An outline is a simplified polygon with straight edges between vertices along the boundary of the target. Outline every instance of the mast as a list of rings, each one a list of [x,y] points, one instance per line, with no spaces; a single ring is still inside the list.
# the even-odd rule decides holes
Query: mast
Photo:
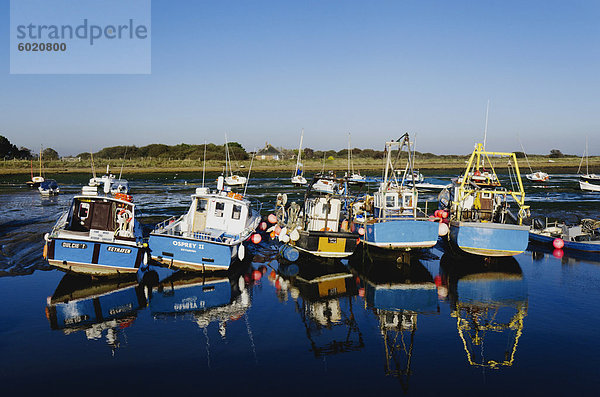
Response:
[[[347,155],[348,159],[348,177],[350,177],[352,176],[351,169],[351,135],[349,132],[348,137],[348,151]]]
[[[484,131],[484,138],[483,143],[485,149],[487,137],[488,122],[489,108],[490,104],[490,100],[488,99],[486,110],[485,128]]]
[[[588,143],[588,138],[586,135],[586,148],[585,152],[586,158],[586,175],[589,175],[589,164],[588,159],[589,161]]]
[[[41,178],[42,176],[42,147],[40,147],[39,162],[39,174]],[[587,144],[586,142],[586,146],[587,148]]]
[[[294,176],[296,176],[300,167],[301,161],[301,156],[303,139],[304,129],[302,129],[299,147],[297,158],[296,169]]]
[[[527,156],[525,151],[524,146],[523,146],[521,141],[519,137],[519,142],[523,152],[524,156],[525,157],[528,164],[528,166],[532,174],[533,174],[533,171]]]

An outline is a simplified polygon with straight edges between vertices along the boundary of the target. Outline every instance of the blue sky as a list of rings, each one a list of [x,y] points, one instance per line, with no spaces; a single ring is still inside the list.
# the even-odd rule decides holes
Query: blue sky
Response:
[[[488,132],[488,149],[519,150],[518,135],[529,153],[546,153],[555,148],[567,153],[582,153],[586,136],[590,136],[590,152],[600,154],[600,1],[236,1],[152,1],[152,74],[144,75],[9,75],[9,0],[0,0],[0,17],[6,27],[0,30],[0,46],[5,48],[0,59],[0,132],[14,143],[32,148],[53,146],[62,156],[114,145],[131,145],[224,142],[224,133],[250,150],[269,142],[277,146],[297,147],[301,128],[305,128],[305,147],[344,149],[350,131],[354,147],[382,149],[385,140],[409,132],[417,135],[417,150],[438,153],[468,153],[483,134],[487,99],[491,101]]]

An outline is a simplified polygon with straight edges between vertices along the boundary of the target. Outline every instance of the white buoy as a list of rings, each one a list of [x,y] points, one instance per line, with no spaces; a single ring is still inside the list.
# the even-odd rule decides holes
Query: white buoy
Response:
[[[297,229],[294,229],[290,234],[289,236],[292,241],[298,241],[300,237],[300,235]]]
[[[245,256],[245,246],[242,244],[240,244],[238,248],[238,252],[237,254],[240,261],[244,261],[243,260]]]
[[[278,236],[279,241],[285,242],[287,242],[283,240],[285,239],[286,237],[288,242],[289,240],[289,236],[287,236],[287,229],[288,228],[284,227],[283,228],[282,227]]]
[[[448,226],[446,223],[440,222],[439,225],[438,232],[439,236],[444,236],[448,234],[449,230]]]
[[[290,240],[290,236],[289,236],[286,234],[280,234],[279,236],[279,240],[284,243],[288,243]]]
[[[143,258],[143,264],[146,266],[148,263],[148,254],[149,253],[145,252]]]

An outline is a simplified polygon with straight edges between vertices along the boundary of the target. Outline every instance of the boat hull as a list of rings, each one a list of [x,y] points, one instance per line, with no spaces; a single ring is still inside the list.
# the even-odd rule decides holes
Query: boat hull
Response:
[[[367,223],[365,226],[365,233],[361,240],[363,243],[381,248],[394,249],[419,249],[432,247],[437,243],[439,224],[431,221],[408,219],[402,219],[376,223]]]
[[[590,183],[586,181],[580,180],[579,182],[581,190],[597,192],[600,192],[600,184],[596,184]]]
[[[600,241],[583,241],[579,242],[577,241],[573,241],[563,240],[564,244],[563,249],[575,250],[579,251],[600,253]],[[553,246],[553,243],[556,238],[555,237],[547,236],[532,232],[529,232],[529,239],[534,242],[546,245]]]
[[[321,257],[336,258],[342,258],[350,256],[355,251],[357,244],[357,236],[351,233],[341,232],[313,231],[302,231],[299,238],[294,247],[303,252]]]
[[[49,240],[46,244],[44,251],[49,264],[63,271],[96,276],[118,276],[122,274],[136,273],[143,262],[146,248],[132,244],[113,243],[85,240],[55,238]]]
[[[517,255],[525,251],[528,244],[529,227],[516,225],[476,222],[460,222],[454,221],[450,223],[450,231],[449,236],[451,244],[455,247],[466,253],[482,256],[500,257]]]
[[[241,243],[231,245],[201,240],[184,238],[179,236],[165,235],[150,233],[149,244],[151,251],[152,260],[153,259],[165,265],[183,270],[198,271],[204,271],[227,270],[230,266],[238,251],[238,247]]]

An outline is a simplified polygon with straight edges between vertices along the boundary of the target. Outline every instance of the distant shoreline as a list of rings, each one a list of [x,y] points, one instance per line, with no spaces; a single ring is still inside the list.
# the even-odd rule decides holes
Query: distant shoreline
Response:
[[[142,161],[128,159],[123,167],[123,175],[127,175],[147,173],[166,173],[203,172],[202,162],[195,160],[174,160],[151,164],[146,164]],[[576,173],[579,166],[580,158],[570,157],[566,158],[558,158],[551,162],[544,158],[529,160],[534,171],[540,170],[551,173],[561,172]],[[414,167],[428,175],[432,171],[461,170],[465,167],[468,156],[463,158],[418,160]],[[91,173],[91,167],[88,162],[71,163],[59,161],[50,161],[44,167],[44,174],[48,175],[59,174],[84,173]],[[287,172],[292,173],[295,169],[295,161],[287,160],[278,161],[268,160],[255,160],[252,166],[253,171],[260,172]],[[323,168],[323,161],[311,160],[305,161],[304,168],[306,172],[313,173],[323,170],[341,172],[347,171],[347,161],[343,159],[327,160]],[[8,160],[0,164],[0,175],[30,175],[30,162]],[[354,169],[363,172],[371,172],[383,169],[383,160],[372,160],[354,161]],[[225,163],[221,161],[210,161],[206,166],[206,172],[222,172]],[[591,172],[600,172],[600,157],[589,158],[589,167]],[[239,174],[247,173],[251,161],[239,161]],[[105,174],[106,166],[101,166],[103,159],[96,161],[96,174]],[[518,159],[521,173],[529,173],[530,171],[524,159]],[[121,161],[111,160],[111,173],[116,174],[121,173],[121,167],[114,164]],[[507,169],[507,163],[505,159],[493,165],[498,170]],[[33,173],[35,176],[38,172],[34,166]]]

